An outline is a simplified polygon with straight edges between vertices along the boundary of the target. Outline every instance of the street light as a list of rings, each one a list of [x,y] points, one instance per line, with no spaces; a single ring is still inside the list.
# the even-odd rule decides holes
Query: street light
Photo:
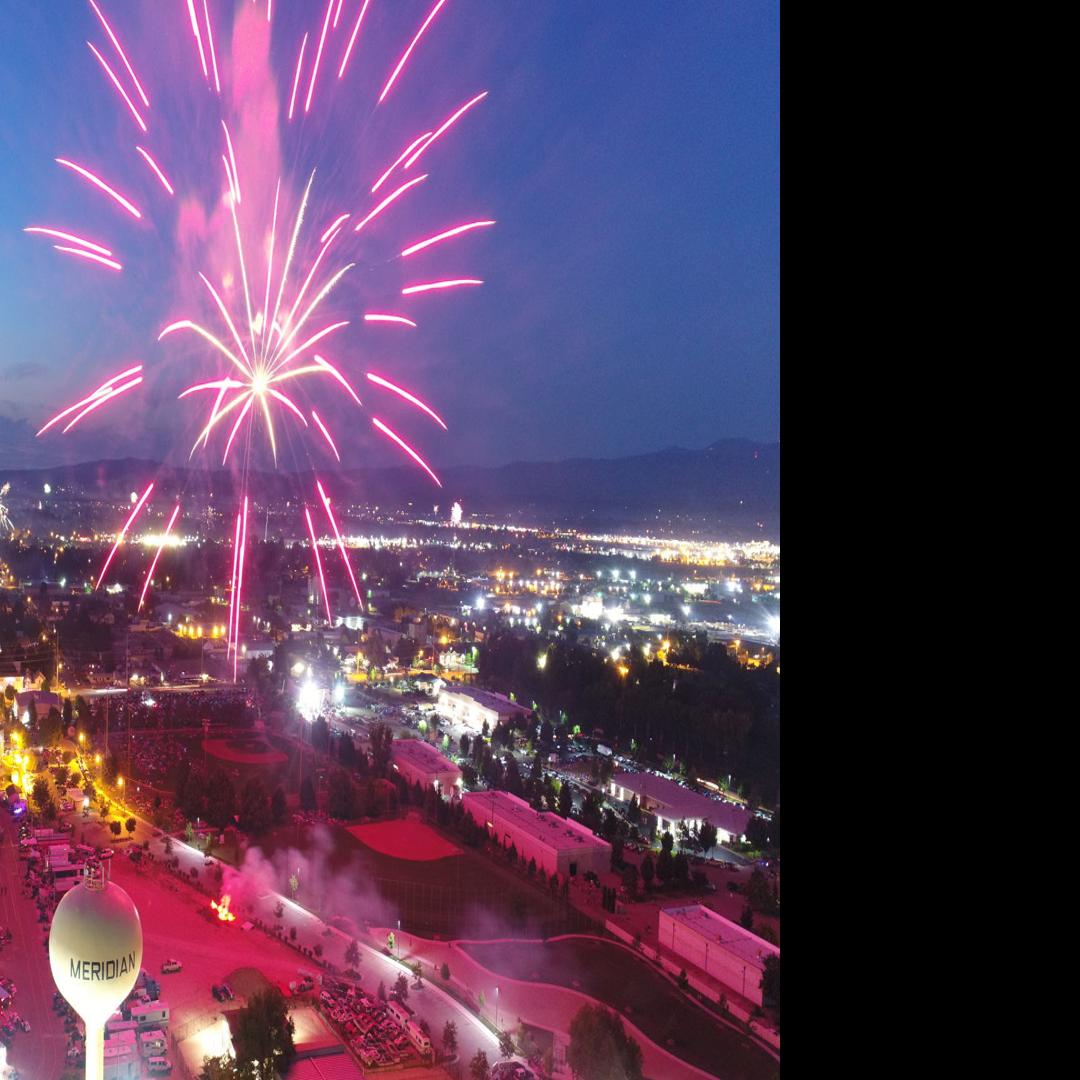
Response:
[[[499,988],[497,985],[495,989],[496,995],[496,1028],[498,1031],[499,1023]]]

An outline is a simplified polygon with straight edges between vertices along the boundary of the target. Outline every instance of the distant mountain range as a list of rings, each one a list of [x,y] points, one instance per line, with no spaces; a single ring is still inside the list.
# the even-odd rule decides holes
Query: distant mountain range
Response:
[[[421,471],[407,467],[343,469],[333,475],[333,495],[338,506],[348,502],[376,505],[383,509],[440,504],[440,517],[458,500],[469,515],[492,515],[540,524],[558,522],[604,526],[669,523],[677,517],[706,530],[779,538],[780,445],[724,438],[699,451],[673,447],[650,453],[611,459],[578,458],[555,462],[515,462],[497,467],[460,466],[441,470],[442,490],[437,489]],[[131,458],[7,472],[0,479],[12,481],[11,502],[30,490],[37,494],[44,484],[117,498],[155,477],[159,490],[228,498],[236,492],[237,477],[232,472],[181,468]],[[296,498],[298,480],[304,489],[314,486],[312,473],[251,472],[248,487],[259,498]]]

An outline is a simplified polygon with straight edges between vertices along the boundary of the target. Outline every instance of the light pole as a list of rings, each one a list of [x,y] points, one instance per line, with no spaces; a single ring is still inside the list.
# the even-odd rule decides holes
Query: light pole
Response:
[[[498,1031],[499,1025],[499,994],[500,990],[497,985],[495,989],[496,995],[496,1028]]]

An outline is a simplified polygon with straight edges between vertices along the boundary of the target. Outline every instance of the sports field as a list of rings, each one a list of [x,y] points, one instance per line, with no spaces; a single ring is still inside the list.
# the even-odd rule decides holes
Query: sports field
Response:
[[[461,854],[461,849],[422,822],[409,818],[348,827],[347,831],[364,845],[380,854],[404,860],[426,862]]]

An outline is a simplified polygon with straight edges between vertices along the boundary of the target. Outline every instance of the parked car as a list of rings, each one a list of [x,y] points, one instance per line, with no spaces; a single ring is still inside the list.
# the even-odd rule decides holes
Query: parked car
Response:
[[[180,961],[173,958],[165,960],[161,966],[161,973],[176,973],[182,971],[182,965]]]

